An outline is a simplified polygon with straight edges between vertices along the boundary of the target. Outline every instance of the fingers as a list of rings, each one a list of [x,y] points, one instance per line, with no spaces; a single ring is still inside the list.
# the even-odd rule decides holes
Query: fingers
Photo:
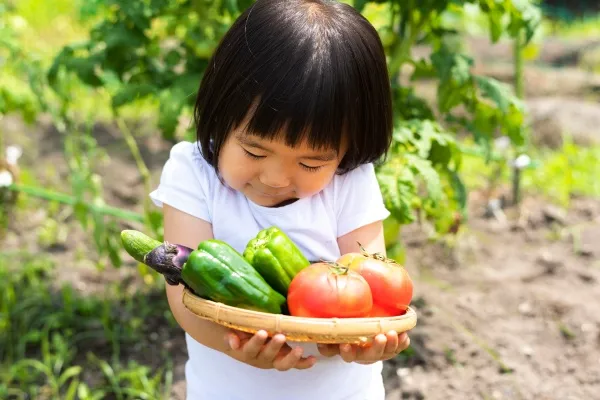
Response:
[[[287,353],[287,354],[281,352],[279,357],[273,361],[274,368],[280,371],[286,371],[293,368],[298,369],[306,369],[311,367],[316,363],[316,358],[312,356],[305,358],[302,357],[303,349],[299,347],[297,347]]]
[[[269,339],[268,333],[263,330],[257,332],[253,335],[243,332],[231,330],[225,338],[231,349],[241,351],[246,362],[261,368],[274,368],[281,371],[286,371],[293,368],[298,369],[306,369],[312,367],[316,361],[316,357],[302,357],[304,351],[299,347],[292,350],[286,343],[285,335],[278,334]],[[393,358],[410,346],[410,340],[406,331],[398,335],[396,331],[390,331],[385,334],[378,334],[368,345],[332,344],[321,344],[317,346],[320,354],[326,357],[332,357],[338,355],[346,362],[356,362],[362,364],[369,364],[379,361]]]
[[[407,349],[410,345],[410,339],[407,333],[405,332],[398,337],[399,341],[398,348],[397,346],[396,354],[397,354]]]
[[[352,345],[348,344],[343,344],[341,345],[340,346],[340,355],[342,359],[346,362],[351,362],[356,361],[357,357],[357,353],[358,349],[357,346]]]
[[[397,348],[399,343],[399,338],[398,334],[394,331],[391,331],[386,334],[387,342],[384,348],[383,354],[384,354],[389,357],[392,357],[396,355]]]
[[[326,357],[332,357],[336,355],[340,354],[340,349],[339,345],[333,344],[318,344],[317,348],[320,354]]]
[[[257,357],[260,361],[268,363],[269,362],[273,362],[282,348],[285,343],[285,335],[276,334],[268,343],[268,344],[264,346],[260,352]]]
[[[366,348],[358,349],[358,360],[369,363],[375,362],[383,359],[383,355],[385,350],[388,343],[387,335],[379,334],[374,338],[372,345]]]
[[[406,332],[399,335],[394,331],[390,331],[386,335],[380,334],[376,336],[370,346],[365,347],[345,345],[340,345],[340,356],[347,362],[355,362],[363,364],[368,364],[383,360],[391,359],[395,357],[410,346],[410,340]]]
[[[260,330],[253,335],[250,339],[242,348],[243,353],[244,353],[246,358],[251,360],[256,359],[263,346],[268,338],[268,334],[265,330]]]
[[[244,361],[260,368],[274,368],[281,371],[285,371],[293,368],[300,369],[306,369],[311,367],[316,363],[316,358],[312,356],[308,357],[302,357],[303,350],[299,347],[292,350],[286,343],[286,337],[280,334],[274,335],[270,340],[267,331],[261,330],[252,335],[243,332],[233,331],[229,332],[226,336],[229,344],[232,349],[241,351]]]
[[[230,330],[226,333],[225,338],[226,343],[231,349],[235,350],[239,349],[243,345],[254,335],[246,332],[235,330]]]

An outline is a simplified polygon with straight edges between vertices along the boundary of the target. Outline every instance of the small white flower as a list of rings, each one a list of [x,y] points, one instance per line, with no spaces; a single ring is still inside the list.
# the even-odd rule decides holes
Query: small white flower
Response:
[[[519,156],[514,160],[514,166],[519,169],[522,169],[530,165],[531,161],[531,159],[528,155],[524,154],[523,154]]]
[[[500,151],[508,149],[510,145],[510,138],[506,136],[502,136],[494,140],[494,146]]]
[[[7,187],[13,183],[13,179],[12,175],[9,171],[5,170],[1,170],[3,171],[0,171],[0,187]]]
[[[13,165],[17,165],[17,160],[21,157],[22,153],[22,149],[20,147],[16,146],[8,146],[6,149],[6,160],[8,164]]]

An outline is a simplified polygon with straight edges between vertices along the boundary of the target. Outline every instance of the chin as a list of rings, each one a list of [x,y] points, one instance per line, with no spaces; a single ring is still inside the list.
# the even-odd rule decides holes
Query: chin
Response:
[[[245,194],[254,203],[264,207],[269,207],[280,206],[288,204],[298,199],[296,196],[290,197],[273,197],[267,196],[253,195]]]

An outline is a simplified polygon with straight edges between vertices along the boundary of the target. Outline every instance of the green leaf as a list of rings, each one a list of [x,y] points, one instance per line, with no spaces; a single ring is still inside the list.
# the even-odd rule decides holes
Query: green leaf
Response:
[[[12,366],[11,369],[18,370],[25,367],[29,367],[43,374],[48,378],[52,377],[52,372],[49,367],[42,363],[41,361],[33,359],[25,359],[21,360]]]
[[[365,7],[369,1],[370,0],[354,0],[354,8],[355,8],[360,12],[362,12]]]
[[[188,100],[188,95],[182,90],[172,89],[166,91],[161,94],[159,113],[158,126],[162,131],[164,139],[171,140],[175,140],[175,132],[179,122],[179,118]]]
[[[523,110],[524,108],[522,101],[514,94],[512,87],[491,77],[475,76],[475,81],[483,96],[492,100],[503,113],[508,113],[514,105],[519,110]]]
[[[436,140],[432,142],[432,143],[428,158],[431,162],[434,167],[438,166],[445,167],[449,165],[454,159],[460,156],[460,154],[457,149],[454,142],[446,141],[442,141]]]
[[[488,14],[489,21],[490,25],[490,36],[493,43],[497,42],[500,38],[504,30],[504,25],[503,27],[502,20],[504,15],[503,11],[497,8],[493,8]]]
[[[224,0],[222,4],[222,11],[227,10],[230,14],[234,15],[238,14],[240,10],[238,8],[237,0]]]
[[[120,268],[122,265],[122,260],[120,255],[121,245],[120,241],[116,238],[120,237],[117,234],[118,230],[116,224],[111,223],[109,231],[106,236],[106,246],[108,254],[112,264],[116,268]]]
[[[419,79],[429,79],[436,78],[437,74],[436,70],[432,64],[428,62],[424,59],[414,62],[414,70],[411,76],[411,82]]]
[[[439,76],[440,80],[438,87],[438,107],[441,112],[448,112],[453,108],[467,101],[471,95],[472,88],[473,84],[470,69],[473,63],[472,58],[462,54],[453,53],[444,44],[440,49],[431,55],[431,61]]]
[[[396,87],[393,89],[394,97],[394,103],[393,107],[397,117],[402,120],[425,119],[434,119],[434,114],[427,102],[422,98],[416,95],[413,87]]]
[[[450,171],[451,180],[450,181],[453,190],[455,194],[455,199],[459,205],[460,209],[464,212],[467,206],[468,196],[467,189],[462,179],[459,174],[455,171]]]
[[[386,208],[390,211],[391,215],[402,224],[407,224],[415,221],[415,216],[412,207],[412,200],[415,195],[416,190],[412,180],[405,179],[405,175],[396,176],[392,171],[381,171],[377,176]]]
[[[423,180],[426,185],[429,197],[435,204],[440,201],[442,197],[442,186],[438,172],[433,167],[431,161],[421,158],[411,154],[405,156],[409,166],[414,169]]]
[[[524,104],[513,92],[510,86],[488,77],[476,76],[475,80],[482,93],[482,97],[490,100],[497,106],[497,110],[481,102],[476,105],[476,112],[474,121],[474,125],[478,133],[491,137],[494,128],[499,127],[511,140],[513,144],[520,145],[524,144],[525,140],[526,131],[524,126],[525,118]]]
[[[514,38],[520,33],[523,28],[525,32],[525,44],[529,43],[542,23],[542,12],[540,7],[529,0],[511,0],[513,7],[513,11],[510,17],[509,30]]]
[[[144,84],[131,84],[124,87],[112,97],[112,107],[116,109],[124,105],[135,101],[145,97],[152,94],[156,94],[156,89],[154,85],[150,84],[142,83]]]
[[[104,254],[106,250],[104,238],[106,234],[106,230],[105,226],[104,217],[99,213],[92,213],[93,223],[94,221],[93,228],[93,239],[97,250],[100,255]]]
[[[250,7],[255,1],[256,0],[237,0],[239,10],[242,11],[243,11]]]
[[[60,376],[58,380],[58,386],[61,387],[70,379],[80,374],[82,370],[83,369],[79,366],[72,366],[68,368],[60,375]]]
[[[487,140],[490,140],[493,136],[494,131],[497,127],[499,122],[497,116],[497,110],[487,103],[479,102],[475,104],[475,108],[472,126],[474,130],[473,132],[477,139],[483,137]]]
[[[76,400],[77,398],[77,390],[79,386],[80,383],[78,379],[74,379],[70,384],[65,394],[64,399],[65,400]]]

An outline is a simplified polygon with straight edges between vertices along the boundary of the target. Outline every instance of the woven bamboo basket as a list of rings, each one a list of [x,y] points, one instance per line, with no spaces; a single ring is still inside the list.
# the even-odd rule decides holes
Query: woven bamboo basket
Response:
[[[280,314],[273,314],[243,309],[204,299],[197,296],[186,288],[183,294],[183,302],[186,307],[197,316],[230,328],[250,333],[254,333],[260,330],[265,330],[272,336],[277,333],[283,333],[288,340],[298,342],[336,343],[366,344],[377,334],[393,330],[399,333],[407,331],[416,326],[417,318],[416,313],[411,307],[407,307],[407,312],[401,316],[389,317],[357,318],[311,318],[297,317]]]

